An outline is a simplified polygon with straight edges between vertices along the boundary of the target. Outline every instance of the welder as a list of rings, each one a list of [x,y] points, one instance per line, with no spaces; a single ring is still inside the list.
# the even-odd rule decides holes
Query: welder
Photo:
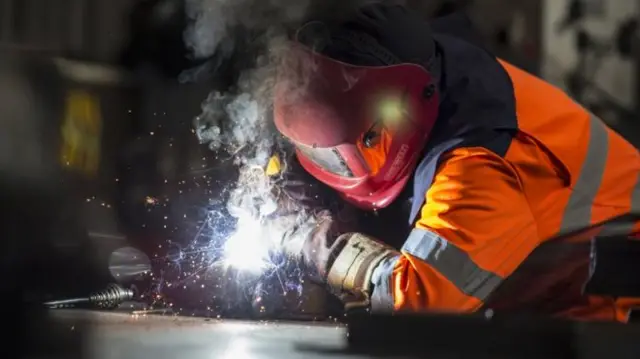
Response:
[[[368,234],[366,230],[340,231],[334,214],[325,211],[317,214],[318,224],[299,254],[333,292],[343,298],[347,307],[363,306],[377,312],[420,311],[474,312],[482,308],[529,310],[565,317],[625,321],[633,300],[585,295],[580,291],[589,270],[589,242],[597,233],[591,232],[561,240],[548,240],[626,214],[640,212],[640,155],[638,150],[558,88],[494,56],[476,41],[467,22],[456,16],[429,22],[402,6],[374,4],[363,7],[343,21],[310,21],[298,29],[289,46],[274,89],[274,119],[277,129],[294,147],[298,163],[313,177],[339,193],[345,201],[365,211],[380,213],[398,203],[411,203],[404,224],[380,218],[393,234],[409,229],[401,247],[391,245],[391,239]],[[640,232],[640,223],[631,221],[601,226],[598,232],[631,236]]]

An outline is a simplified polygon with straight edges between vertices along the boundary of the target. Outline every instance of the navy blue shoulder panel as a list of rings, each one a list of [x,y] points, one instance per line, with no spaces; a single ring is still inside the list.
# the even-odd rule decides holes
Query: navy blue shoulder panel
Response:
[[[413,199],[409,222],[413,224],[424,202],[426,193],[431,185],[442,154],[459,147],[483,147],[501,156],[505,155],[518,128],[513,85],[509,76],[495,57],[482,47],[472,43],[469,39],[474,39],[472,28],[468,27],[465,36],[464,21],[454,16],[441,19],[433,24],[434,34],[440,59],[440,96],[441,100],[438,119],[431,138],[425,147],[424,156],[415,171],[413,181]]]
[[[439,137],[448,137],[474,134],[480,131],[485,132],[505,130],[515,132],[518,127],[517,122],[514,89],[510,77],[496,58],[486,51],[465,41],[449,35],[435,34],[441,61],[440,78],[440,92],[441,100],[435,135]]]

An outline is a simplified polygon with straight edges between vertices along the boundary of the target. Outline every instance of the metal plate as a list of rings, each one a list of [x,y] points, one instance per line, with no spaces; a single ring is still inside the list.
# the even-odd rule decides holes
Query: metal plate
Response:
[[[70,330],[86,330],[85,342],[89,351],[87,357],[98,359],[179,358],[187,359],[222,358],[236,359],[251,358],[346,358],[347,354],[338,354],[347,347],[346,337],[347,333],[345,326],[331,323],[287,323],[253,322],[180,317],[75,311],[55,311],[55,316]],[[349,359],[365,357],[349,355]]]
[[[472,316],[438,315],[414,316],[364,316],[351,319],[349,327],[336,323],[256,322],[181,317],[59,310],[54,312],[59,328],[54,331],[57,343],[71,331],[82,336],[86,357],[99,359],[178,358],[186,359],[217,358],[223,359],[274,358],[282,359],[293,358],[411,358],[426,357],[431,359],[448,358],[528,358],[563,359],[568,357],[586,359],[609,357],[634,359],[640,357],[640,345],[637,341],[640,326],[609,323],[588,323],[547,320],[508,315],[486,320]]]

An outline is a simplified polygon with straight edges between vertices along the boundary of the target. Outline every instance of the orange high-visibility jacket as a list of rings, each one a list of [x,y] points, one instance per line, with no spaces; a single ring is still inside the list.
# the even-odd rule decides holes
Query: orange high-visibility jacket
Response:
[[[583,318],[598,318],[624,321],[632,301],[628,300],[584,296],[580,292],[588,273],[589,255],[588,243],[593,233],[562,241],[548,242],[550,238],[631,212],[640,213],[640,155],[638,150],[559,89],[507,63],[496,59],[484,50],[456,37],[441,34],[435,36],[442,54],[442,103],[436,133],[414,175],[412,223],[414,227],[398,256],[381,264],[374,273],[373,310],[440,310],[466,312],[485,307],[505,309],[533,309],[551,314]],[[640,232],[639,223],[617,223],[604,227],[602,231],[624,235]]]

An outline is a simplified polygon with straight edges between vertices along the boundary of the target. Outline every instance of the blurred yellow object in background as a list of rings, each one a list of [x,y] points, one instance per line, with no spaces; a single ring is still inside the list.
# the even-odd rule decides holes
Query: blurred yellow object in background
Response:
[[[99,101],[95,96],[83,91],[71,91],[67,97],[63,124],[61,130],[62,137],[61,160],[63,165],[91,176],[96,175],[100,160],[100,147],[102,127],[102,121]]]

